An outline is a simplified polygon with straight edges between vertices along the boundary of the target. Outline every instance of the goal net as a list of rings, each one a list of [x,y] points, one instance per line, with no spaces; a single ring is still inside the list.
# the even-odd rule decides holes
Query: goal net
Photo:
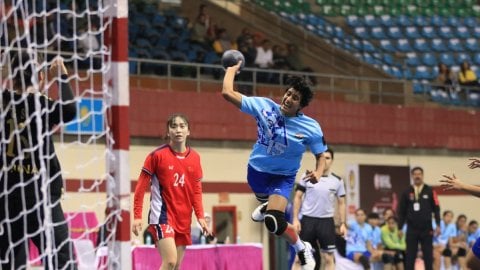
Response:
[[[0,0],[0,43],[2,96],[0,110],[1,170],[0,179],[0,270],[13,269],[44,269],[73,269],[74,264],[79,269],[129,269],[121,264],[129,261],[122,257],[128,244],[123,243],[128,236],[119,237],[119,227],[128,228],[128,202],[122,197],[129,197],[124,187],[130,183],[122,183],[118,164],[123,156],[116,153],[118,132],[112,126],[119,122],[115,113],[120,93],[114,82],[118,76],[128,76],[115,67],[115,47],[119,40],[115,38],[116,16],[119,5],[126,7],[126,0],[95,1],[57,0]],[[68,72],[66,76],[58,59],[62,58]],[[125,130],[125,124],[119,124]]]

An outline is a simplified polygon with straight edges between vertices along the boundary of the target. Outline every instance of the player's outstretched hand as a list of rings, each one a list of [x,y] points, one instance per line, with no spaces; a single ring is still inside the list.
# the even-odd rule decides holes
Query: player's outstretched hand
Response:
[[[468,166],[471,170],[472,169],[480,168],[480,158],[469,158],[470,162]]]
[[[347,231],[348,231],[346,226],[345,223],[342,223],[340,226],[339,231],[341,236],[345,239],[347,238]]]
[[[200,218],[199,220],[198,218],[198,221],[202,228],[202,233],[206,236],[212,236],[212,233],[208,227],[208,226],[204,218]]]
[[[303,179],[307,182],[311,182],[312,184],[316,184],[320,178],[322,176],[320,175],[319,175],[314,171],[307,170]]]
[[[441,175],[445,178],[440,180],[438,180],[442,183],[441,185],[444,189],[445,190],[450,190],[454,189],[457,190],[461,190],[462,188],[463,183],[454,175],[456,174],[452,174],[452,176],[450,176],[443,174],[445,175]]]
[[[60,57],[58,57],[54,59],[49,69],[49,73],[50,78],[54,78],[60,75],[68,75],[68,71],[66,67],[62,58]]]
[[[234,70],[236,75],[238,72],[239,74],[240,67],[241,69],[242,62],[240,59],[237,64],[227,68],[226,71],[228,72],[230,70]]]
[[[140,219],[135,219],[133,222],[132,227],[132,231],[136,237],[137,236],[140,234],[141,234],[142,230],[142,220]]]

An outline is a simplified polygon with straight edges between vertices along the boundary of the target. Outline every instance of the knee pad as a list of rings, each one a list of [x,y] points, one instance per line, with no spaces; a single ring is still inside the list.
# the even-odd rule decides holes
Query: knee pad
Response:
[[[265,218],[264,221],[265,225],[269,232],[273,233],[277,235],[282,235],[287,228],[288,224],[285,217],[285,213],[277,210],[267,210],[265,214]]]

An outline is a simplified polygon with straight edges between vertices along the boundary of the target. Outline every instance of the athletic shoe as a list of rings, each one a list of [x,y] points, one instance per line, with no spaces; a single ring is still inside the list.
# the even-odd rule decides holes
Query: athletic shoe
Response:
[[[300,261],[301,267],[302,270],[314,270],[316,264],[315,260],[313,256],[313,249],[310,243],[308,242],[304,242],[306,248],[298,252],[298,256]]]
[[[267,208],[268,202],[266,202],[260,205],[253,211],[251,215],[251,219],[255,222],[263,222],[265,217],[265,213]]]

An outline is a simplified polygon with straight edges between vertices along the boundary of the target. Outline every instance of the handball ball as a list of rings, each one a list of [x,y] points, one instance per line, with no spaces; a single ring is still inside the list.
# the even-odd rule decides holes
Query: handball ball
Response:
[[[244,67],[245,63],[245,59],[243,55],[240,51],[236,50],[228,50],[224,52],[221,59],[222,66],[226,69],[227,68],[236,65],[241,59],[242,63],[240,69],[241,69]]]

